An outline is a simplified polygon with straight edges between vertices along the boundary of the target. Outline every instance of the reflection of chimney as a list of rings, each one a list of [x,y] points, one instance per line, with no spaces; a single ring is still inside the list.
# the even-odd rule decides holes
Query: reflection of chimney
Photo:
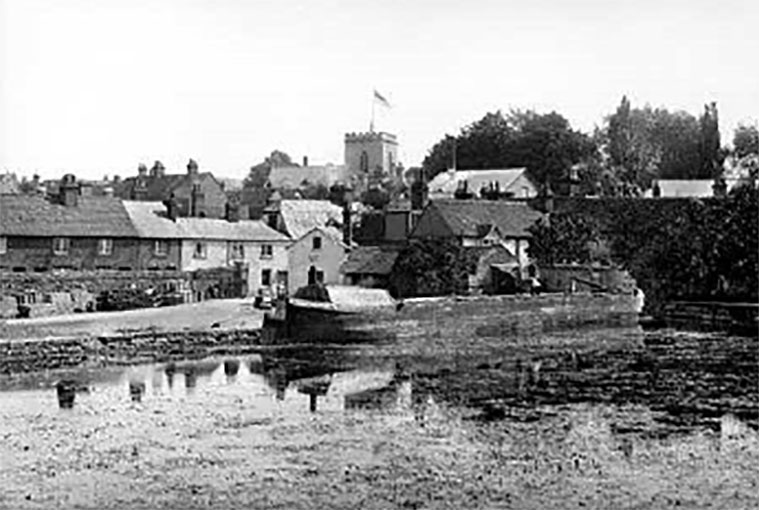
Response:
[[[307,167],[308,165],[308,156],[303,156],[303,167]]]

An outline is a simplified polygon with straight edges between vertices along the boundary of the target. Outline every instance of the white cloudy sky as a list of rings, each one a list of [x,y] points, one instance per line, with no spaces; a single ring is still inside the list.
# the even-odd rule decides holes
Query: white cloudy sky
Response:
[[[431,146],[446,133],[453,133],[490,111],[515,107],[560,112],[576,127],[588,131],[616,107],[624,93],[637,105],[645,103],[700,114],[706,101],[718,101],[723,139],[728,141],[737,122],[759,119],[759,2],[755,0],[536,0],[0,0],[0,169],[52,177],[71,171],[82,177],[135,173],[138,163],[161,159],[171,171],[181,171],[190,156],[217,175],[239,177],[274,149],[284,150],[297,160],[308,154],[311,163],[342,162],[344,132],[368,129],[373,87],[388,97],[395,107],[377,120],[377,127],[398,133],[406,166],[418,165]]]

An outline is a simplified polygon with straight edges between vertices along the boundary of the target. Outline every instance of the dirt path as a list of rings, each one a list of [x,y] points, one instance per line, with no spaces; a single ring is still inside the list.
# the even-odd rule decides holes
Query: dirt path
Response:
[[[225,329],[254,329],[260,327],[263,315],[261,311],[252,307],[252,300],[236,299],[214,300],[176,306],[115,312],[100,312],[25,319],[17,319],[0,322],[0,339],[9,339],[82,336],[102,336],[128,332],[149,330],[162,331],[202,330],[214,327]]]

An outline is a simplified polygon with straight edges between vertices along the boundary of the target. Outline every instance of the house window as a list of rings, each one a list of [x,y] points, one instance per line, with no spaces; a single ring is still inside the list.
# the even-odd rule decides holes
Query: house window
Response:
[[[168,245],[167,241],[163,240],[155,240],[154,245],[154,255],[159,256],[163,256],[167,255],[168,251]]]
[[[98,254],[102,256],[108,256],[112,254],[113,248],[113,240],[108,238],[103,238],[98,240]]]
[[[207,254],[207,250],[206,243],[202,242],[197,242],[194,247],[193,258],[198,259],[205,259]]]
[[[322,238],[318,236],[317,236],[313,238],[312,243],[312,249],[315,250],[320,250],[322,247]]]
[[[230,246],[230,260],[242,260],[245,258],[244,249],[244,243],[232,243]]]
[[[0,237],[0,254],[3,254],[7,253],[7,237]]]
[[[324,272],[321,270],[317,270],[316,273],[316,281],[319,283],[323,283],[324,281]]]
[[[271,280],[272,270],[270,269],[263,269],[261,273],[261,285],[265,287],[267,287],[271,285]]]
[[[69,251],[70,241],[68,238],[53,238],[53,253],[56,255],[67,255]]]
[[[264,259],[271,258],[272,258],[273,254],[273,246],[271,245],[262,245],[261,248],[260,258]]]

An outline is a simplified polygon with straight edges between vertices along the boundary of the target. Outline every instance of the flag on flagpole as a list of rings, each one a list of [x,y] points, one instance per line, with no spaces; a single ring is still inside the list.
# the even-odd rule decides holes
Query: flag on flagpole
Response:
[[[387,108],[391,108],[391,105],[388,100],[384,97],[375,89],[374,92],[374,97],[375,101],[379,102],[381,105]]]

